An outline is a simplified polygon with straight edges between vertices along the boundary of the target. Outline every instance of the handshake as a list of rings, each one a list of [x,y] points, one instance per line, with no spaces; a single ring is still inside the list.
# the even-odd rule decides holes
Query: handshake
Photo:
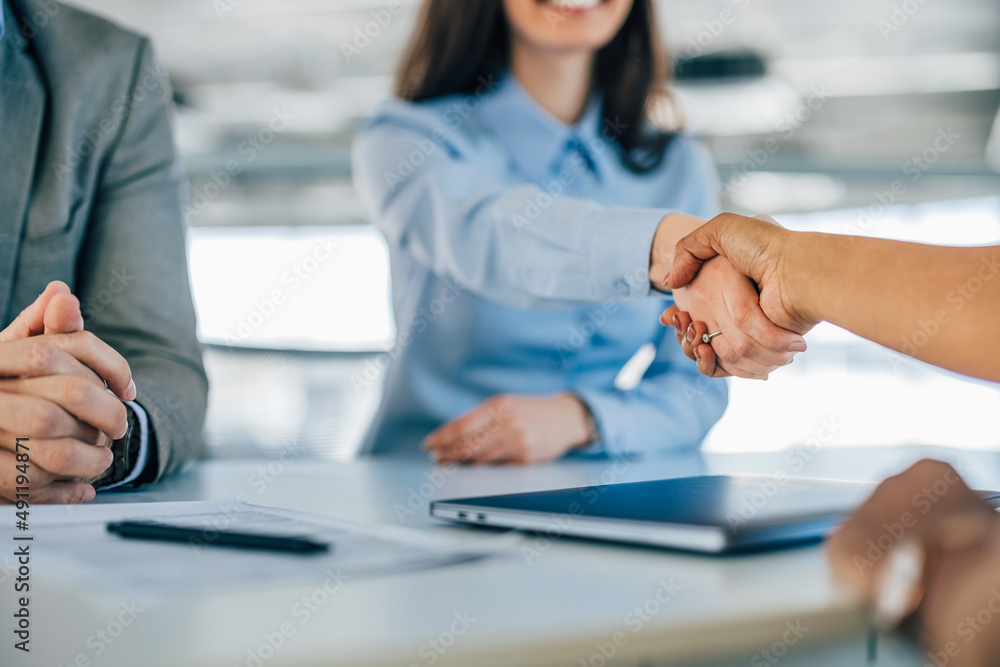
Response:
[[[723,214],[700,226],[672,246],[669,241],[654,239],[649,277],[654,287],[673,290],[676,304],[662,314],[661,323],[673,327],[686,355],[697,361],[700,372],[711,377],[734,376],[764,379],[775,369],[791,362],[795,353],[807,349],[802,335],[823,320],[908,356],[970,376],[1000,381],[1000,348],[983,341],[995,341],[1000,334],[1000,280],[992,280],[1000,271],[1000,246],[962,247],[927,245],[861,237],[788,231],[770,219]]]
[[[654,289],[673,290],[676,304],[665,311],[660,320],[663,325],[673,327],[678,341],[689,358],[695,360],[701,373],[710,377],[734,376],[752,379],[767,379],[769,373],[792,362],[795,353],[805,351],[807,347],[802,335],[822,319],[808,311],[787,274],[790,264],[786,255],[794,235],[768,217],[750,218],[733,214],[722,214],[680,240],[674,249],[663,248],[654,241],[650,274]]]

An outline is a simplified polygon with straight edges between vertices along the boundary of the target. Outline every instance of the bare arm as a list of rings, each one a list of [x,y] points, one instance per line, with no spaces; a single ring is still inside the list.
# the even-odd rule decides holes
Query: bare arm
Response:
[[[792,232],[770,222],[725,213],[679,242],[668,284],[675,288],[687,283],[705,260],[718,254],[726,256],[733,264],[760,285],[762,310],[778,325],[803,333],[820,321],[828,321],[889,348],[942,367],[978,377],[1000,381],[1000,347],[990,343],[1000,337],[1000,263],[1000,247],[944,247],[838,235]]]

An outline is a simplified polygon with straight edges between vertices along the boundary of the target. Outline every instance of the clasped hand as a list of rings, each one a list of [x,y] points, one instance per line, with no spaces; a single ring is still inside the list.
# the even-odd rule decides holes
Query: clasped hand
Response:
[[[676,304],[665,311],[660,320],[663,325],[674,328],[677,339],[687,356],[696,361],[700,372],[709,377],[735,376],[767,379],[768,372],[791,362],[795,353],[805,351],[807,347],[802,335],[817,324],[795,311],[783,277],[782,248],[787,239],[787,231],[769,217],[750,218],[723,213],[680,241],[676,247],[671,268],[664,276],[663,283],[674,291]],[[715,267],[720,263],[725,266],[730,284],[729,292],[701,294],[700,302],[721,303],[726,308],[705,309],[683,297],[685,291],[703,291],[699,284],[705,274],[720,271]],[[702,336],[718,331],[723,332],[706,343]],[[740,279],[747,287],[740,293],[735,286]],[[732,301],[732,294],[741,294],[741,300]]]
[[[33,503],[80,503],[92,500],[97,493],[91,483],[106,471],[112,462],[111,442],[125,434],[127,427],[127,409],[123,402],[133,400],[136,392],[128,363],[114,350],[85,329],[79,303],[64,283],[54,282],[0,334],[0,502],[14,502],[16,494],[18,472],[15,454],[17,440],[22,439],[29,448],[29,500]]]

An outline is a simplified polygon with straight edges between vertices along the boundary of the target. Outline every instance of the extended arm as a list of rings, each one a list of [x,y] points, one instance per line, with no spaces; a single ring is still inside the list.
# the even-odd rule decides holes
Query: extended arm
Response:
[[[778,325],[803,333],[820,321],[828,321],[889,348],[942,367],[986,379],[1000,380],[1000,349],[983,341],[995,341],[1000,333],[1000,279],[1000,247],[944,247],[849,236],[792,232],[766,221],[724,213],[680,242],[668,284],[677,287],[687,283],[706,259],[720,253],[760,285],[762,310]]]
[[[557,178],[545,188],[501,177],[496,167],[506,158],[456,132],[435,128],[431,118],[405,108],[377,117],[359,133],[353,158],[358,191],[374,222],[391,242],[437,275],[454,280],[475,294],[505,305],[524,308],[577,306],[607,300],[632,300],[648,296],[651,249],[656,236],[660,255],[672,255],[675,242],[704,222],[700,219],[663,210],[603,206],[593,201],[566,196]]]

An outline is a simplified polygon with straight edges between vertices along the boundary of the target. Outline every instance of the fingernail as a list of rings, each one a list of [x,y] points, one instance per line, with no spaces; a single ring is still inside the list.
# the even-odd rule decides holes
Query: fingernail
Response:
[[[81,500],[81,504],[89,502],[93,500],[96,496],[96,490],[92,487],[88,486],[84,492]]]
[[[794,363],[795,358],[793,357],[792,359],[787,362],[786,366],[791,364]]]
[[[126,396],[128,401],[134,400],[137,394],[136,384],[135,386],[134,380],[130,380],[130,383],[126,391]]]
[[[678,316],[674,315],[672,320],[672,324],[675,329],[680,329],[680,321]]]
[[[699,362],[702,360],[700,355],[697,349],[695,349],[694,354],[695,357],[697,362]]]
[[[670,273],[669,270],[665,276],[664,275],[663,281],[662,281],[665,286],[669,284]]]
[[[687,329],[686,334],[686,340],[689,342],[693,342],[695,338],[695,330],[692,323]]]
[[[807,345],[805,341],[801,340],[788,344],[787,351],[798,352],[805,352],[807,349]]]

